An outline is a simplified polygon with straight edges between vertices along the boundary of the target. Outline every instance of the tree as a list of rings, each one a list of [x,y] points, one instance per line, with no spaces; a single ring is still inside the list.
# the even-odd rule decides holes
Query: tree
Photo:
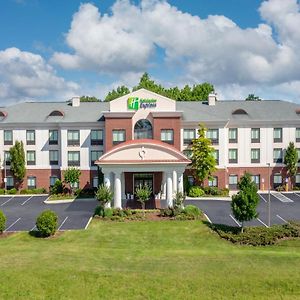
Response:
[[[173,206],[175,210],[179,210],[183,208],[184,206],[184,202],[186,198],[186,195],[184,193],[177,191],[174,196],[173,199]]]
[[[253,94],[249,94],[245,100],[246,101],[261,101],[261,99],[257,96],[256,96]]]
[[[244,222],[252,220],[258,216],[256,209],[259,202],[259,197],[257,193],[257,187],[251,178],[251,176],[249,173],[245,173],[241,178],[238,184],[239,191],[238,194],[232,196],[231,208],[234,216],[241,224],[241,232],[243,232],[244,226]]]
[[[141,203],[143,211],[144,210],[145,210],[145,204],[150,198],[152,191],[148,185],[141,186],[140,184],[140,186],[136,188],[135,192],[137,199],[137,201]],[[144,217],[145,215],[145,211],[144,212]]]
[[[81,96],[80,98],[80,102],[100,102],[101,100],[93,96]]]
[[[109,187],[104,184],[101,184],[98,188],[97,192],[96,193],[96,199],[99,201],[100,205],[101,208],[104,209],[106,205],[112,202],[113,197],[113,193]]]
[[[25,160],[25,154],[24,149],[23,142],[16,141],[14,146],[11,147],[9,151],[11,160],[10,163],[10,169],[13,174],[13,175],[19,182],[18,188],[23,181],[26,173]]]
[[[122,85],[122,86],[117,87],[116,91],[114,88],[111,92],[109,92],[105,98],[105,101],[111,101],[115,99],[130,93],[130,91],[126,86]]]
[[[201,124],[199,124],[198,137],[193,140],[192,145],[192,154],[191,158],[192,162],[192,168],[195,175],[198,179],[202,186],[205,179],[209,179],[212,177],[212,173],[216,170],[216,160],[214,156],[215,151],[211,144],[211,140],[206,137],[206,128]]]
[[[64,171],[64,179],[65,183],[69,184],[70,188],[72,194],[74,194],[74,187],[75,183],[79,182],[79,178],[81,174],[81,171],[78,169],[74,167],[71,167]]]
[[[287,174],[288,178],[290,178],[291,184],[292,186],[292,179],[295,175],[296,176],[298,168],[297,166],[298,162],[298,155],[296,147],[295,149],[295,144],[292,142],[290,142],[286,150],[285,156],[284,159],[284,164],[286,165],[287,169]]]

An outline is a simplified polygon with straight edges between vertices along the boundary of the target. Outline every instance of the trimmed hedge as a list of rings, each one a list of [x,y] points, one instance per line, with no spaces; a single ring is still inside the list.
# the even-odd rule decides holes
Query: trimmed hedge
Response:
[[[20,194],[46,194],[47,192],[45,188],[37,188],[35,189],[24,189],[20,191]]]
[[[0,233],[3,233],[4,229],[5,231],[6,223],[6,217],[2,210],[0,210]]]
[[[197,207],[193,205],[188,205],[184,208],[173,208],[169,207],[169,208],[160,209],[160,214],[158,214],[162,217],[167,217],[178,220],[192,220],[199,219],[202,215],[202,214],[201,210]]]
[[[246,227],[242,234],[239,227],[232,227],[224,225],[211,224],[210,227],[219,234],[220,237],[225,239],[233,243],[248,245],[257,246],[262,246],[275,244],[279,240],[285,238],[295,238],[300,237],[300,224],[292,222],[292,223],[281,225],[274,225],[269,228],[263,227]]]
[[[95,210],[94,215],[102,218],[106,220],[122,221],[129,220],[139,220],[144,218],[143,212],[140,210],[123,209],[115,208],[104,208],[100,206],[97,206]]]
[[[200,197],[204,195],[205,194],[202,188],[198,186],[192,186],[189,190],[188,196],[189,195],[191,197]]]
[[[49,210],[45,210],[39,215],[36,221],[36,226],[40,236],[43,237],[48,237],[55,234],[56,231],[58,226],[58,218],[57,214],[53,211]]]

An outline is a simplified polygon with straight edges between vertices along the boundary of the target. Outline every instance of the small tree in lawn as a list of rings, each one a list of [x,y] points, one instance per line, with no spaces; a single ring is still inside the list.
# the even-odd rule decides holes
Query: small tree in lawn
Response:
[[[179,210],[183,208],[185,199],[186,199],[186,195],[184,193],[177,191],[174,196],[173,199],[173,206],[175,210]]]
[[[78,169],[74,167],[71,167],[66,170],[65,169],[64,176],[64,181],[68,184],[69,184],[72,195],[74,194],[74,187],[75,183],[79,182],[79,178],[81,174],[81,171]]]
[[[290,177],[291,184],[292,186],[292,179],[295,175],[296,177],[298,166],[297,168],[298,160],[298,155],[297,150],[293,142],[290,142],[286,150],[286,153],[284,159],[284,164],[286,165],[287,169],[287,175],[289,179]]]
[[[150,198],[152,191],[147,185],[141,186],[140,184],[140,186],[136,188],[135,192],[137,199],[137,201],[141,203],[142,207],[142,208],[144,211],[144,217],[145,215],[145,204]]]
[[[99,201],[100,205],[100,206],[104,211],[105,206],[112,201],[113,197],[113,193],[109,187],[104,184],[101,184],[98,188],[98,189],[95,195],[96,195],[96,199]]]
[[[211,144],[211,140],[206,137],[206,128],[201,124],[199,124],[198,137],[193,140],[192,145],[192,168],[196,176],[202,185],[205,179],[209,179],[212,177],[212,173],[216,170],[216,160],[214,156],[215,151]]]
[[[26,173],[25,160],[25,154],[23,144],[23,142],[16,141],[14,146],[11,147],[9,151],[10,155],[10,169],[13,174],[13,175],[19,182],[18,189],[20,184],[21,185],[24,179]]]
[[[258,216],[256,209],[259,202],[259,197],[257,193],[257,188],[256,184],[252,181],[250,173],[245,173],[240,180],[238,184],[239,191],[238,194],[232,196],[231,206],[234,217],[242,224],[241,230],[243,233],[244,223],[246,221],[250,221]]]

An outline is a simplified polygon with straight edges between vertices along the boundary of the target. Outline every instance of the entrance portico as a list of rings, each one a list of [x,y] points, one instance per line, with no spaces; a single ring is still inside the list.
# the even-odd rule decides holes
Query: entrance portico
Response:
[[[96,163],[101,168],[104,175],[104,184],[112,189],[114,193],[114,207],[118,208],[122,208],[122,199],[127,199],[134,196],[134,174],[149,174],[146,177],[153,173],[153,194],[155,198],[166,199],[168,206],[172,206],[173,195],[177,191],[183,191],[183,174],[186,167],[190,162],[182,153],[172,146],[162,142],[150,139],[134,140],[126,142],[116,146],[98,159]],[[132,177],[132,182],[129,181]]]

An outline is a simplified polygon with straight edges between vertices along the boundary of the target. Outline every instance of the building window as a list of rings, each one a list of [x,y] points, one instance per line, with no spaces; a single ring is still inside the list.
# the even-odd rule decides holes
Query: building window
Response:
[[[273,162],[276,163],[282,163],[283,159],[283,155],[282,150],[281,148],[276,148],[274,149],[273,150]]]
[[[260,143],[260,128],[252,128],[251,131],[251,143]]]
[[[79,146],[80,144],[80,131],[78,130],[68,130],[67,136],[68,140],[68,146]]]
[[[192,151],[191,149],[185,149],[187,150],[183,150],[183,154],[189,159],[193,158],[192,157],[193,152]]]
[[[9,166],[11,163],[11,156],[9,151],[5,151],[4,153],[5,165]]]
[[[219,150],[214,149],[216,150],[213,152],[213,157],[215,158],[217,166],[219,163]]]
[[[208,182],[209,187],[218,187],[218,178],[219,177],[215,176],[210,180]]]
[[[113,143],[114,145],[119,144],[125,141],[126,139],[126,137],[125,130],[123,129],[119,130],[114,130],[112,131],[113,137]]]
[[[53,145],[57,145],[58,143],[58,130],[49,130],[49,144]]]
[[[206,137],[210,139],[212,144],[215,145],[217,145],[219,142],[219,130],[217,129],[208,129],[206,133]]]
[[[296,142],[300,142],[300,128],[296,128],[295,136],[296,140]]]
[[[193,138],[194,140],[196,136],[195,135],[195,129],[184,129],[183,132],[183,139],[184,145],[188,145],[192,144]]]
[[[274,174],[273,180],[273,184],[274,188],[275,188],[282,185],[282,177],[280,173],[276,173],[278,174]]]
[[[11,176],[7,176],[6,179],[6,185],[7,189],[10,189],[14,187],[14,178]]]
[[[283,142],[282,141],[282,128],[274,128],[273,134],[274,142],[275,143]]]
[[[236,149],[229,149],[229,163],[237,163],[238,161],[238,150]]]
[[[36,187],[36,177],[34,176],[29,176],[27,179],[27,185],[28,189],[35,189]]]
[[[298,162],[300,162],[300,148],[297,148]]]
[[[58,150],[50,150],[49,153],[49,164],[52,165],[58,165],[59,161],[59,154]]]
[[[235,190],[237,189],[238,177],[237,175],[229,175],[229,189],[231,190]]]
[[[27,157],[26,155],[27,161],[27,165],[35,165],[36,163],[36,155],[35,151],[27,151]]]
[[[298,174],[300,173],[296,174],[295,180],[296,186],[298,186],[299,188],[300,184],[300,174]]]
[[[260,163],[260,149],[251,149],[251,163]]]
[[[237,143],[238,139],[238,132],[237,128],[230,128],[229,131],[229,143]]]
[[[96,165],[94,164],[96,160],[98,160],[101,155],[102,157],[103,151],[98,151],[98,150],[96,151],[91,151],[91,166],[92,166]]]
[[[53,187],[55,183],[58,179],[58,177],[56,176],[50,176],[50,187]]]
[[[12,145],[13,143],[13,131],[11,130],[4,130],[4,145]]]
[[[27,145],[35,145],[35,130],[27,130],[26,133],[26,141]]]
[[[134,139],[152,139],[153,137],[153,133],[152,126],[149,120],[145,119],[140,119],[142,120],[137,121],[134,127]]]
[[[91,130],[91,145],[103,145],[103,130]]]
[[[194,184],[194,177],[192,176],[187,176],[188,182],[190,186],[193,186]]]
[[[252,180],[256,185],[259,190],[260,188],[260,175],[252,175]]]
[[[99,182],[98,177],[96,176],[94,177],[93,178],[93,186],[94,188],[98,188]]]
[[[173,129],[162,129],[161,132],[161,141],[162,141],[169,144],[174,144],[174,133]]]
[[[68,151],[68,166],[80,166],[80,152],[78,151]]]

